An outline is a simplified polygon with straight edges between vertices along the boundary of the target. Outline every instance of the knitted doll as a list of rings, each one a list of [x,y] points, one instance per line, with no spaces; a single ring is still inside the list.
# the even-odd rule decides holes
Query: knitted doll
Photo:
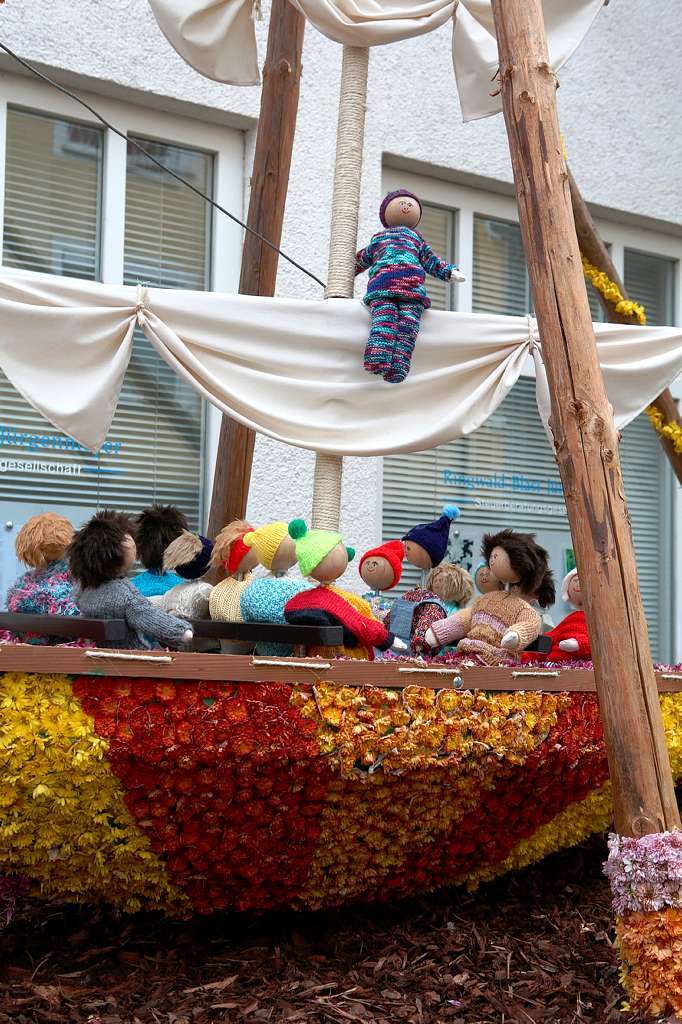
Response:
[[[552,648],[548,654],[527,653],[523,660],[538,660],[555,662],[579,660],[591,660],[591,650],[583,604],[583,597],[576,569],[572,569],[565,577],[562,584],[562,599],[566,602],[572,604],[576,610],[570,613],[548,634],[552,640]]]
[[[432,653],[426,640],[427,631],[438,621],[445,619],[449,612],[437,595],[424,587],[415,587],[403,594],[395,600],[385,622],[386,627],[402,640],[412,654]]]
[[[383,544],[366,552],[362,557],[359,564],[359,574],[365,584],[370,587],[370,592],[362,596],[364,600],[368,601],[373,613],[383,621],[385,613],[390,612],[391,603],[382,597],[382,592],[393,588],[399,583],[402,573],[402,564],[404,557],[404,545],[402,541],[394,540]]]
[[[257,563],[257,556],[255,551],[245,545],[244,538],[246,534],[253,531],[251,524],[241,520],[235,520],[222,529],[215,540],[211,561],[211,565],[216,568],[223,567],[228,577],[213,587],[209,601],[210,619],[232,622],[242,622],[240,603],[242,592],[252,581],[251,571]]]
[[[77,583],[75,598],[81,612],[87,617],[124,619],[127,625],[127,636],[120,646],[126,649],[148,649],[153,645],[149,638],[167,646],[179,646],[190,641],[193,635],[188,623],[155,608],[147,598],[143,597],[126,576],[136,560],[136,549],[131,521],[123,514],[111,511],[103,511],[95,515],[74,536],[67,553],[71,572]]]
[[[177,574],[179,582],[164,593],[151,599],[154,606],[167,612],[190,620],[209,618],[209,599],[213,586],[201,578],[208,572],[214,544],[208,539],[185,530],[169,544],[163,555],[163,570],[166,575]]]
[[[403,538],[405,545],[405,558],[407,562],[423,570],[430,570],[444,559],[447,550],[451,523],[460,516],[460,510],[454,506],[444,506],[442,516],[434,522],[418,525],[412,528]]]
[[[289,523],[289,532],[296,542],[296,554],[301,573],[305,577],[310,577],[320,585],[294,596],[285,606],[284,613],[287,623],[303,625],[342,625],[344,633],[343,656],[373,661],[375,647],[385,651],[395,644],[395,637],[373,616],[369,604],[359,597],[332,585],[345,571],[349,562],[354,556],[354,549],[343,546],[341,534],[331,531],[309,530],[303,520],[297,519]],[[314,652],[326,656],[334,656],[339,649],[318,648]]]
[[[447,610],[448,614],[451,614],[468,604],[474,594],[474,584],[471,574],[461,566],[457,564],[443,562],[429,573],[426,583],[426,588],[437,595]]]
[[[74,533],[74,528],[66,518],[53,512],[45,512],[31,517],[21,528],[17,536],[15,546],[18,559],[30,568],[9,589],[7,596],[7,609],[14,613],[64,615],[78,615],[78,608],[73,597],[74,581],[65,558],[65,553]],[[23,642],[35,644],[56,644],[60,642],[57,637],[44,637],[28,634],[19,638]]]
[[[381,376],[389,383],[401,383],[408,374],[422,314],[431,304],[424,285],[426,273],[445,281],[464,281],[465,277],[454,264],[443,261],[434,253],[417,229],[423,212],[420,200],[409,191],[403,189],[387,193],[378,212],[384,230],[375,234],[368,246],[356,254],[356,274],[369,270],[369,281],[364,301],[371,311],[371,328],[364,355],[364,368],[369,372]]]
[[[456,643],[458,652],[476,655],[484,662],[493,666],[502,662],[537,639],[541,630],[540,616],[521,595],[541,594],[543,600],[548,599],[551,590],[553,601],[553,584],[546,550],[537,544],[533,535],[505,530],[493,535],[485,535],[483,539],[483,554],[492,574],[506,586],[504,591],[494,590],[476,599],[472,605],[433,625],[427,632],[425,639],[429,646],[436,647]]]
[[[244,622],[258,622],[278,624],[285,624],[284,609],[288,601],[297,594],[310,588],[304,580],[286,577],[288,570],[297,563],[294,539],[289,535],[287,522],[274,522],[250,532],[244,536],[244,544],[256,553],[259,563],[270,572],[266,577],[256,578],[242,591],[240,602],[241,614]],[[292,645],[274,642],[261,642],[256,645],[257,654],[267,656],[289,656],[293,651]]]
[[[163,565],[164,553],[169,544],[190,528],[186,518],[181,510],[171,505],[165,506],[154,504],[138,515],[135,524],[135,535],[138,557],[146,571],[133,578],[133,583],[143,596],[150,598],[164,593],[182,582],[181,577],[173,572],[165,571]]]

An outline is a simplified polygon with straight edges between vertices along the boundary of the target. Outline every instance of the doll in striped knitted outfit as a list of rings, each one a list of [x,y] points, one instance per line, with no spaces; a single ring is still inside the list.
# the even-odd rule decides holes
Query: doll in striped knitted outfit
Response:
[[[432,250],[417,229],[423,212],[420,200],[409,191],[403,189],[387,193],[379,209],[383,230],[375,234],[367,247],[358,252],[356,259],[356,274],[369,270],[369,281],[364,300],[371,312],[371,328],[364,355],[364,367],[368,372],[382,376],[388,383],[401,383],[408,375],[422,314],[431,304],[424,285],[426,274],[445,281],[459,282],[466,279],[456,265],[441,260]]]

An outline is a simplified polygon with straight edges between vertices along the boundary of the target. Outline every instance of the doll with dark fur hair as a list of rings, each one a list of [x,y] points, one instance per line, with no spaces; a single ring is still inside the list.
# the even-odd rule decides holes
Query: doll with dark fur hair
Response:
[[[165,594],[170,589],[182,583],[182,578],[175,572],[166,570],[163,565],[165,549],[185,531],[189,530],[187,519],[183,512],[175,506],[167,505],[153,504],[138,515],[135,524],[135,537],[138,557],[146,571],[139,574],[132,581],[136,588],[147,598]]]
[[[534,535],[505,530],[494,534],[484,535],[482,552],[493,576],[504,585],[504,590],[489,592],[476,599],[472,605],[439,622],[435,622],[426,635],[426,641],[432,648],[456,643],[458,652],[475,655],[486,664],[494,665],[502,663],[536,640],[541,630],[541,617],[527,599],[537,595],[538,601],[550,604],[554,601],[554,587],[546,550],[536,543]]]
[[[87,617],[124,619],[128,627],[126,637],[121,647],[125,649],[149,649],[152,645],[148,637],[165,646],[179,646],[190,641],[194,635],[188,623],[153,607],[149,600],[141,595],[127,576],[136,559],[136,547],[131,520],[123,514],[111,511],[103,511],[95,515],[75,535],[68,549],[68,558],[71,571],[77,583],[75,597],[81,612]]]
[[[30,518],[20,529],[15,544],[17,558],[29,568],[9,589],[7,596],[7,609],[13,613],[48,615],[78,615],[78,608],[73,597],[74,581],[65,558],[65,553],[74,533],[74,528],[68,519],[54,512],[44,512]],[[59,637],[21,636],[22,641],[35,644],[54,644],[59,642]]]

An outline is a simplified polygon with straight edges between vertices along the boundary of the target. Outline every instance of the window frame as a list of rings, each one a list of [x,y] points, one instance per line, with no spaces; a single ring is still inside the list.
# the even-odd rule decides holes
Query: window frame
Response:
[[[4,214],[7,113],[8,107],[59,118],[102,129],[104,136],[99,244],[99,282],[115,285],[123,284],[127,142],[96,119],[75,101],[40,81],[7,72],[0,72],[0,240],[4,234]],[[191,117],[146,107],[79,89],[78,94],[121,132],[162,143],[186,147],[213,155],[213,199],[244,219],[245,192],[244,183],[245,133],[234,128],[197,119],[194,110]],[[210,259],[209,290],[236,292],[238,288],[243,232],[237,224],[214,210],[210,222],[209,253]],[[204,465],[200,510],[201,518],[205,521],[208,499],[211,492],[221,413],[204,401],[202,420],[202,454]],[[0,242],[0,268],[2,264],[2,246]]]

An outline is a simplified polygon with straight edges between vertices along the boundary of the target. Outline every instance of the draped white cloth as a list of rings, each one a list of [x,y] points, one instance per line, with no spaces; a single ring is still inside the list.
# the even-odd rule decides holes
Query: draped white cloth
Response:
[[[223,412],[262,433],[293,445],[322,452],[364,456],[425,450],[472,432],[490,416],[516,383],[529,354],[534,356],[540,412],[546,424],[548,413],[546,378],[534,322],[530,318],[431,311],[425,313],[408,380],[395,386],[363,371],[362,359],[370,318],[362,302],[354,300],[307,301],[112,285],[4,269],[0,274],[0,366],[15,388],[57,428],[92,450],[99,449],[107,436],[132,348],[134,327],[139,324],[156,351],[176,373]],[[599,355],[619,428],[631,420],[682,371],[682,333],[681,329],[596,324]]]
[[[501,102],[490,82],[498,66],[497,46],[490,0],[323,0],[290,0],[321,33],[342,44],[365,46],[385,44],[430,32],[453,18],[453,61],[463,118],[467,121],[501,111]],[[195,69],[209,78],[235,85],[253,85],[259,82],[258,58],[253,17],[254,0],[148,0],[162,30],[173,47]],[[551,66],[556,72],[579,46],[605,0],[542,0]],[[415,70],[415,87],[420,84],[424,68]]]

